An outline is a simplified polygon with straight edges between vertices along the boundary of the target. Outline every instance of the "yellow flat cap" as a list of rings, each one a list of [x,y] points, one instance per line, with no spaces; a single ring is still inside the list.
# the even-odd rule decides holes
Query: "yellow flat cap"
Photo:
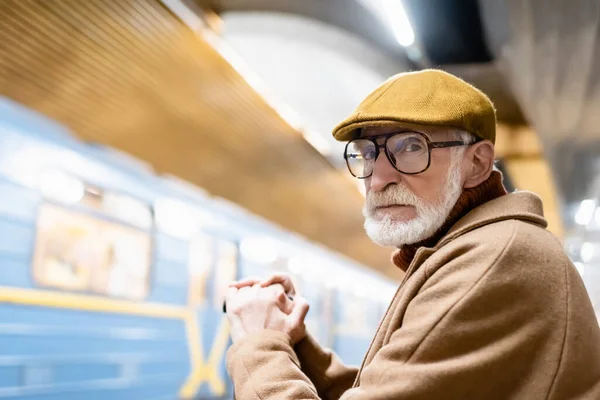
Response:
[[[496,116],[494,107],[491,101],[484,93],[457,77],[441,70],[429,69],[420,71],[398,74],[389,79],[367,96],[350,116],[336,126],[332,134],[338,141],[348,141],[358,136],[361,128],[372,126],[390,126],[401,122],[457,128],[471,133],[482,139],[486,139],[495,142],[496,132]]]

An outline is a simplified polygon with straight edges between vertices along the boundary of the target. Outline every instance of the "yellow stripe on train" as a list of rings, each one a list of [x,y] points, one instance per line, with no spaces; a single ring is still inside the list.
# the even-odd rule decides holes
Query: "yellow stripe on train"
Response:
[[[226,351],[229,335],[229,325],[227,319],[223,319],[216,336],[208,361],[205,364],[201,333],[196,312],[192,309],[184,306],[176,306],[159,303],[143,303],[124,300],[112,299],[89,295],[57,292],[44,290],[19,288],[0,286],[0,303],[37,306],[99,312],[114,313],[171,319],[184,320],[191,364],[191,372],[179,392],[181,398],[192,398],[197,392],[202,383],[207,382],[216,395],[223,395],[226,389],[225,384],[218,373],[218,366]]]

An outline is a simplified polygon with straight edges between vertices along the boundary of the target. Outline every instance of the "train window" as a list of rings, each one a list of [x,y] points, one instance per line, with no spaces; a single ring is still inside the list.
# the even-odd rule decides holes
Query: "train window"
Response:
[[[149,272],[151,253],[151,240],[148,233],[119,223],[109,221],[64,207],[46,203],[41,206],[37,223],[37,232],[33,268],[33,276],[39,285],[69,290],[89,291],[105,295],[135,299],[143,299],[149,292]]]

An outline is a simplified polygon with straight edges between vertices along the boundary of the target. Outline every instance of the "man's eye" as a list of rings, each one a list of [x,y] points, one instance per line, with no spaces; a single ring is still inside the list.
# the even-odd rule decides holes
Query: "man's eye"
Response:
[[[375,150],[371,149],[369,149],[362,152],[362,157],[367,160],[372,160],[372,159],[376,158],[376,154]]]
[[[407,152],[418,152],[423,150],[423,146],[421,144],[417,143],[411,143],[406,146],[404,151]]]

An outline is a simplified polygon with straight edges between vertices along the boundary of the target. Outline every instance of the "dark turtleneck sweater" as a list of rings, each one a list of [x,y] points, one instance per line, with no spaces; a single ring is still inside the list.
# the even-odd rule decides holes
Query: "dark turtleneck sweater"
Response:
[[[463,191],[442,227],[432,236],[425,240],[415,244],[403,246],[392,255],[392,260],[395,265],[404,271],[407,270],[414,257],[417,250],[421,247],[433,247],[450,229],[460,219],[473,209],[487,202],[504,195],[507,193],[502,183],[502,174],[494,170],[488,179],[476,187],[467,189]]]

